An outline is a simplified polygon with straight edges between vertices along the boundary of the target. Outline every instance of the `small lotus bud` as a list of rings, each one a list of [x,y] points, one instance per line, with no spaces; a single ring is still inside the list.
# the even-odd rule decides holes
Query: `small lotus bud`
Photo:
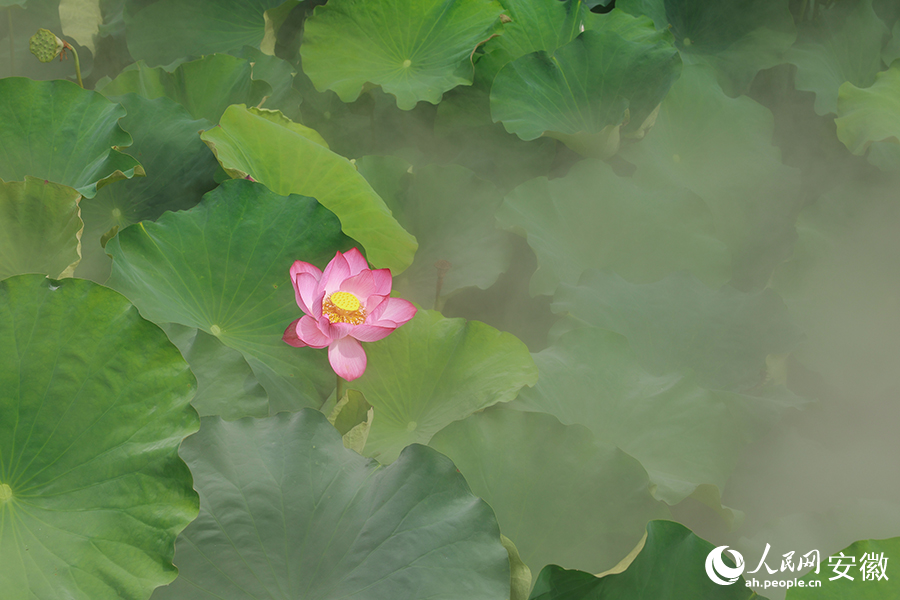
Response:
[[[64,47],[64,42],[49,30],[43,28],[30,38],[30,51],[42,62],[50,62],[60,54]]]

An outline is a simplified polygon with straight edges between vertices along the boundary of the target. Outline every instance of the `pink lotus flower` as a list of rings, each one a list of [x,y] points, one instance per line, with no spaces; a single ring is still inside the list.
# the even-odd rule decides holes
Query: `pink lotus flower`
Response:
[[[364,374],[367,360],[360,342],[373,342],[384,338],[397,328],[412,319],[418,310],[409,301],[389,297],[392,285],[392,277],[389,269],[371,270],[360,252],[355,247],[344,254],[338,251],[323,272],[309,263],[296,260],[290,271],[298,305],[306,315],[288,325],[283,337],[284,342],[296,347],[328,348],[329,361],[336,374],[349,382]]]

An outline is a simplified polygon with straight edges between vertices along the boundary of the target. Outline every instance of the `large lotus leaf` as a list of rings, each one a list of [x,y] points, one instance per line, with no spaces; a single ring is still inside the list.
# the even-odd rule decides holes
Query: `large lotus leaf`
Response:
[[[647,536],[642,548],[625,571],[599,577],[585,572],[565,569],[556,565],[549,565],[540,572],[531,593],[530,600],[680,600],[687,598],[710,600],[766,600],[746,586],[745,578],[741,577],[732,585],[720,585],[712,581],[703,567],[709,554],[714,550],[713,544],[699,537],[682,525],[674,522],[658,520],[647,524]],[[734,562],[726,551],[722,556],[728,567],[735,568]]]
[[[552,346],[534,356],[541,378],[533,389],[524,389],[510,406],[516,409],[551,413],[565,424],[583,424],[600,439],[617,446],[639,460],[656,486],[655,496],[673,505],[691,495],[700,484],[712,484],[723,490],[743,448],[777,420],[784,405],[775,401],[701,388],[693,376],[671,371],[660,375],[651,374],[640,363],[624,337],[594,327],[567,332]]]
[[[0,282],[0,548],[0,589],[4,598],[95,600],[99,598],[146,599],[155,587],[171,582],[178,573],[171,563],[176,535],[197,515],[198,503],[189,471],[176,452],[183,438],[200,427],[196,412],[189,405],[195,380],[175,347],[156,326],[142,319],[132,305],[118,293],[82,279],[49,280],[42,275],[21,275]]]
[[[131,298],[146,318],[159,323],[174,323],[202,330],[243,355],[269,396],[269,412],[321,405],[323,395],[334,385],[322,351],[292,348],[281,341],[285,327],[303,313],[298,310],[288,271],[295,260],[303,260],[324,267],[337,250],[345,250],[353,243],[341,234],[336,217],[310,198],[277,195],[259,184],[238,180],[228,181],[205,196],[203,201],[192,210],[164,214],[155,222],[144,222],[125,228],[105,248],[113,257],[113,270],[108,284]]]
[[[839,93],[836,124],[838,137],[853,154],[863,155],[871,143],[882,141],[900,143],[900,61],[895,61],[891,68],[876,75],[874,83],[870,87],[860,88],[848,82],[841,85]]]
[[[226,110],[218,126],[200,135],[216,155],[221,165],[233,176],[249,175],[279,194],[299,194],[314,197],[340,219],[343,231],[365,247],[368,260],[375,266],[390,268],[396,276],[412,263],[416,247],[416,240],[400,226],[382,200],[349,160],[330,151],[322,138],[313,130],[292,122],[276,111],[268,111],[236,105]]]
[[[890,32],[874,12],[871,0],[855,0],[851,2],[837,2],[828,7],[818,7],[816,23],[805,23],[797,42],[787,54],[787,60],[796,66],[795,87],[799,90],[815,92],[815,111],[821,115],[837,112],[838,90],[845,81],[860,87],[868,87],[874,82],[876,73],[882,69],[881,51]]]
[[[4,124],[0,131],[0,179],[22,181],[28,175],[70,186],[87,198],[92,198],[99,189],[111,182],[144,174],[143,168],[134,158],[117,150],[133,143],[130,136],[116,122],[125,115],[125,109],[95,92],[82,89],[76,84],[64,81],[34,81],[23,78],[0,79],[0,121]]]
[[[792,259],[778,268],[773,279],[774,287],[784,299],[792,318],[805,333],[806,339],[794,354],[803,364],[817,372],[829,383],[838,387],[850,398],[877,396],[896,389],[900,382],[900,372],[895,367],[900,351],[900,313],[896,309],[896,298],[900,297],[900,280],[897,276],[896,257],[900,255],[900,238],[896,234],[900,221],[900,204],[897,200],[897,179],[890,179],[879,184],[865,180],[848,182],[820,197],[817,203],[803,210],[798,221],[799,239]]]
[[[345,103],[356,100],[366,83],[380,85],[384,91],[397,97],[398,108],[409,111],[420,101],[438,104],[443,93],[459,85],[471,85],[473,77],[472,55],[477,46],[499,32],[502,7],[494,0],[469,0],[465,2],[447,2],[443,0],[383,0],[376,2],[361,0],[332,0],[327,5],[318,7],[306,21],[301,52],[304,71],[319,90],[332,89]]]
[[[473,495],[451,461],[430,448],[417,445],[406,449],[395,463],[385,468],[344,448],[340,435],[319,412],[308,409],[295,414],[230,422],[205,417],[200,433],[187,439],[181,451],[191,468],[201,499],[201,515],[179,536],[176,551],[179,577],[172,585],[157,590],[152,600],[259,599],[303,598],[310,600],[411,600],[421,598],[461,598],[487,600],[508,597],[510,582],[509,563],[491,507]]]
[[[272,93],[272,88],[267,82],[252,78],[253,70],[248,60],[225,54],[216,54],[193,61],[180,64],[174,71],[170,72],[161,67],[150,68],[142,61],[128,67],[113,80],[97,89],[109,99],[133,92],[149,99],[165,96],[184,106],[194,119],[205,119],[215,124],[229,105],[241,103],[255,105]]]
[[[538,268],[531,280],[530,288],[532,295],[551,295],[561,282],[575,284],[585,268],[611,269],[632,282],[652,282],[678,270],[689,270],[709,285],[719,285],[727,279],[730,256],[724,244],[714,237],[713,217],[706,205],[695,195],[678,187],[650,186],[629,178],[620,177],[604,162],[581,161],[565,177],[549,180],[543,176],[522,184],[508,195],[496,216],[502,226],[524,232],[538,259]]]
[[[771,354],[788,354],[803,337],[790,320],[784,303],[773,290],[745,293],[726,286],[714,291],[687,273],[675,273],[660,281],[641,285],[632,284],[613,273],[590,271],[584,274],[578,286],[561,285],[554,299],[553,312],[564,313],[584,322],[625,336],[644,366],[657,375],[673,370],[696,373],[700,383],[706,387],[739,391],[755,387],[766,369],[766,357]]]
[[[441,280],[440,296],[447,296],[462,288],[475,286],[485,290],[510,266],[512,247],[507,233],[497,230],[494,225],[494,213],[502,201],[502,193],[492,184],[477,177],[468,168],[452,165],[444,166],[434,165],[413,169],[405,161],[392,157],[366,157],[356,162],[357,166],[387,203],[402,226],[421,241],[414,262],[395,282],[393,287],[401,296],[424,306],[430,306],[436,299],[437,281]],[[376,173],[383,173],[404,187],[392,194],[388,189],[382,192]],[[443,275],[436,266],[439,261],[448,261],[450,265]]]
[[[585,19],[614,19],[623,14],[628,19],[635,20],[620,11],[613,11],[611,17],[599,17],[589,12],[590,8],[587,3],[580,0],[566,0],[554,2],[535,2],[531,0],[500,0],[509,21],[505,20],[501,35],[491,38],[484,46],[484,53],[476,63],[476,79],[490,83],[498,71],[506,64],[522,56],[538,51],[552,52],[571,41],[581,33],[588,24]]]
[[[83,227],[79,206],[81,195],[72,188],[27,176],[24,182],[0,183],[0,280],[13,275],[27,273],[43,273],[55,278],[69,275],[81,259],[80,242]]]
[[[375,409],[375,416],[364,453],[384,463],[394,461],[403,448],[413,443],[427,443],[435,433],[450,423],[497,403],[511,401],[523,386],[532,385],[537,381],[537,370],[525,345],[514,336],[479,322],[444,318],[439,312],[419,310],[415,317],[383,340],[366,346],[368,364],[365,374],[350,385],[364,394],[366,399]]]
[[[489,70],[494,74],[505,64],[526,54],[540,50],[551,52],[575,38],[580,32],[586,10],[582,2],[569,0],[549,3],[524,0],[500,0],[509,21],[504,23],[501,35],[489,40],[484,47],[485,55],[479,59],[478,70],[482,69],[484,63],[495,63],[496,67]]]
[[[166,65],[182,57],[222,53],[248,46],[259,47],[265,33],[265,12],[282,4],[283,0],[126,0],[125,17],[126,37],[130,54],[137,60],[143,60],[151,66]]]
[[[589,29],[551,54],[542,51],[526,55],[504,66],[494,79],[490,96],[492,118],[503,123],[507,131],[527,141],[544,136],[559,138],[578,153],[606,158],[616,152],[620,126],[628,122],[640,126],[658,106],[681,71],[681,60],[667,31],[639,38],[625,37],[612,27],[597,31]],[[645,25],[652,33],[652,25]]]
[[[120,123],[133,135],[135,142],[130,151],[139,158],[146,169],[147,176],[117,185],[104,187],[94,198],[82,202],[82,216],[85,222],[83,241],[84,258],[78,267],[77,276],[89,278],[102,283],[109,275],[111,263],[101,244],[106,241],[102,238],[139,221],[156,219],[167,210],[181,210],[193,207],[200,201],[202,195],[214,187],[214,175],[219,165],[199,137],[199,131],[212,126],[209,121],[193,119],[184,107],[167,98],[162,97],[151,100],[132,93],[113,98],[129,111]]]
[[[659,29],[671,29],[685,64],[707,64],[715,68],[721,85],[729,95],[736,96],[746,90],[758,71],[781,64],[787,51],[795,41],[797,35],[788,0],[732,0],[720,2],[709,2],[705,0],[620,0],[615,7],[633,14],[643,14],[652,18]]]
[[[178,347],[198,381],[198,389],[192,401],[200,416],[220,416],[227,420],[234,420],[248,416],[255,417],[266,417],[269,413],[268,395],[255,376],[241,353],[226,346],[214,336],[195,328],[170,323],[163,326],[170,340]]]
[[[773,117],[769,110],[747,97],[729,98],[716,83],[714,75],[707,67],[687,67],[664,101],[655,124],[642,141],[622,150],[622,156],[636,165],[635,178],[651,180],[654,184],[670,188],[685,188],[699,195],[713,212],[717,236],[731,248],[735,281],[738,288],[764,287],[774,267],[789,256],[795,234],[793,225],[801,197],[799,170],[783,165],[780,150],[772,145]]]
[[[842,600],[848,598],[855,600],[878,600],[900,597],[900,579],[895,574],[896,556],[900,555],[900,537],[885,539],[874,539],[858,541],[827,558],[822,557],[823,564],[818,574],[814,572],[807,573],[801,580],[807,583],[806,587],[796,587],[788,590],[786,600]],[[814,581],[818,582],[817,588],[809,585]],[[838,574],[846,571],[846,576],[841,578]],[[837,566],[839,562],[844,566]]]
[[[581,425],[565,426],[549,415],[516,411],[495,407],[448,426],[434,436],[430,445],[452,459],[475,493],[494,508],[502,532],[515,543],[522,559],[535,574],[548,563],[563,564],[597,573],[613,566],[636,545],[648,520],[667,516],[668,510],[650,495],[647,474],[638,462],[605,440],[595,437]]]

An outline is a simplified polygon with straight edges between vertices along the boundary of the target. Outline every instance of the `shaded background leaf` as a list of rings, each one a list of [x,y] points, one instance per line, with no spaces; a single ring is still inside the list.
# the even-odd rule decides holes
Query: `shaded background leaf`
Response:
[[[47,182],[31,177],[26,177],[24,182],[0,183],[0,279],[19,274],[30,273],[42,273],[54,278],[68,276],[81,259],[81,236],[84,226],[80,216],[79,202],[82,197],[77,191],[67,186]]]
[[[503,533],[514,542],[523,560],[535,574],[547,564],[562,564],[597,572],[613,566],[637,543],[648,520],[668,515],[665,506],[651,497],[646,473],[638,462],[605,440],[596,438],[581,425],[564,426],[552,416],[539,413],[527,413],[494,407],[452,424],[435,435],[430,445],[452,459],[467,480],[473,491],[492,506]]]
[[[484,600],[506,597],[510,582],[508,557],[490,507],[471,493],[451,462],[430,448],[416,445],[406,449],[395,463],[385,468],[344,448],[339,434],[318,411],[304,410],[298,413],[228,422],[206,417],[201,432],[187,440],[181,450],[192,469],[201,499],[201,513],[176,543],[179,578],[153,595],[153,600],[213,598],[271,598],[284,597],[373,599],[456,596]]]

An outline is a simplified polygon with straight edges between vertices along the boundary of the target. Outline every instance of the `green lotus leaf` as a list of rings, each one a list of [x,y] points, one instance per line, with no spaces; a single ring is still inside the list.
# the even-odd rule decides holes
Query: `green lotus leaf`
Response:
[[[473,78],[472,56],[477,46],[499,32],[502,6],[493,0],[470,0],[466,2],[448,3],[441,0],[383,0],[375,3],[362,0],[333,0],[326,5],[317,7],[305,24],[301,53],[304,71],[320,91],[331,89],[346,103],[357,99],[365,83],[380,85],[384,91],[395,96],[399,109],[410,110],[420,101],[438,104],[443,93],[459,85],[471,85]]]
[[[793,223],[802,197],[800,171],[783,164],[780,149],[772,145],[773,117],[769,110],[747,97],[729,98],[716,83],[715,75],[708,67],[688,66],[662,104],[656,123],[641,142],[623,149],[621,155],[637,167],[634,177],[665,188],[688,189],[704,200],[713,214],[717,237],[728,246],[732,254],[733,285],[740,289],[763,288],[775,266],[789,257],[795,234]]]
[[[100,188],[114,181],[143,175],[144,171],[138,161],[117,149],[131,145],[131,136],[120,128],[117,121],[125,115],[125,109],[95,92],[84,90],[74,83],[63,81],[34,81],[23,78],[0,79],[0,120],[4,125],[0,132],[0,179],[22,181],[29,175],[72,187],[87,198],[92,198]]]
[[[815,110],[820,116],[837,112],[838,90],[846,81],[858,87],[870,87],[874,81],[876,73],[882,69],[881,51],[890,32],[873,10],[871,0],[855,0],[850,2],[839,2],[827,7],[818,7],[816,23],[805,23],[799,34],[797,43],[788,51],[787,60],[798,68],[794,79],[796,89],[816,93]]]
[[[268,395],[255,376],[241,353],[225,345],[214,336],[196,328],[169,323],[162,325],[170,340],[178,347],[198,381],[198,390],[191,402],[201,416],[219,416],[227,420],[234,420],[248,416],[264,417],[269,415]]]
[[[191,468],[201,500],[201,515],[179,536],[176,548],[179,577],[172,585],[157,590],[152,600],[182,600],[274,598],[344,598],[349,599],[460,598],[490,600],[507,597],[510,585],[509,561],[490,507],[472,494],[450,460],[427,447],[417,445],[406,449],[395,463],[385,468],[344,448],[340,436],[320,412],[308,409],[295,414],[228,422],[205,417],[200,433],[185,440],[181,453]]]
[[[474,286],[484,289],[489,288],[510,265],[512,250],[508,234],[496,229],[493,222],[494,213],[504,197],[493,184],[477,177],[465,167],[431,165],[414,170],[405,161],[391,157],[365,157],[357,162],[358,167],[386,202],[403,227],[421,240],[413,264],[395,280],[393,288],[403,297],[424,306],[429,306],[436,301],[436,282],[441,279],[440,296],[445,297],[462,288]],[[379,189],[379,182],[370,179],[370,173],[376,178],[375,172],[382,172],[401,182],[404,190]],[[451,264],[443,273],[436,265],[441,260]]]
[[[730,256],[724,244],[714,237],[713,217],[706,205],[696,195],[675,186],[648,185],[636,180],[617,176],[605,162],[583,161],[574,166],[566,176],[550,180],[540,177],[525,183],[508,194],[496,216],[502,227],[524,232],[538,259],[538,269],[532,277],[530,285],[531,295],[551,295],[561,282],[575,284],[585,268],[612,269],[632,282],[652,282],[678,270],[689,270],[708,285],[720,285],[727,279]]]
[[[347,159],[330,151],[321,136],[313,130],[292,122],[276,111],[259,110],[238,105],[227,108],[218,126],[200,135],[214,152],[223,168],[233,176],[249,175],[278,194],[299,194],[314,197],[339,218],[344,232],[364,246],[369,262],[380,268],[390,268],[396,276],[412,263],[416,247],[416,240],[398,224],[383,201]]]
[[[590,17],[589,7],[579,0],[567,0],[555,2],[535,2],[528,0],[499,0],[509,21],[503,23],[502,34],[487,41],[484,46],[484,54],[480,56],[476,64],[476,80],[483,80],[489,85],[499,70],[506,64],[522,56],[538,51],[552,52],[571,41],[580,34],[586,18]]]
[[[900,592],[900,581],[892,572],[888,575],[896,563],[890,560],[900,554],[900,536],[887,539],[873,539],[857,541],[828,558],[822,557],[823,564],[819,573],[809,572],[800,579],[808,584],[805,588],[797,587],[787,590],[786,600],[842,600],[846,598],[857,600],[880,600],[886,598],[897,597]],[[844,567],[837,567],[838,561],[845,566],[849,565],[845,577],[841,577],[836,574],[846,571]],[[808,586],[813,581],[819,582],[817,587]],[[840,558],[840,555],[854,558]],[[832,561],[832,556],[838,558]]]
[[[184,57],[223,53],[247,46],[259,47],[265,35],[265,12],[281,5],[283,0],[125,0],[125,20],[128,49],[134,59],[143,60],[150,66],[166,65]]]
[[[537,370],[525,345],[515,337],[479,322],[444,318],[439,312],[419,310],[415,317],[382,341],[366,345],[368,365],[365,374],[350,385],[363,393],[366,399],[375,409],[375,417],[364,453],[386,464],[394,460],[403,448],[413,443],[427,443],[435,433],[450,423],[497,403],[511,401],[523,386],[532,385],[537,381]]]
[[[213,177],[219,166],[199,137],[199,131],[213,126],[209,121],[193,119],[184,107],[165,97],[150,100],[133,93],[114,98],[129,112],[120,122],[133,135],[135,142],[130,151],[141,160],[147,171],[147,176],[118,185],[104,187],[93,199],[82,201],[82,216],[85,221],[85,233],[83,237],[84,258],[77,270],[77,276],[105,283],[111,268],[111,260],[103,249],[104,237],[142,220],[154,220],[168,210],[183,210],[195,206],[204,194],[215,186]]]
[[[108,284],[133,300],[146,318],[158,323],[173,323],[200,329],[242,354],[269,397],[269,411],[295,410],[304,406],[320,406],[334,382],[323,351],[291,348],[281,340],[288,323],[301,316],[288,272],[295,259],[324,267],[337,250],[347,250],[353,243],[341,233],[336,217],[310,198],[277,195],[261,185],[247,181],[228,181],[206,195],[200,204],[191,210],[164,214],[155,222],[143,222],[121,230],[105,249],[113,258],[113,269]]]
[[[22,275],[0,281],[0,541],[0,586],[4,598],[93,600],[99,598],[146,599],[155,587],[171,582],[178,573],[171,563],[176,535],[197,515],[198,501],[189,471],[176,452],[183,438],[199,428],[199,420],[189,402],[195,388],[194,379],[180,355],[156,326],[143,320],[131,304],[119,294],[91,282],[76,279],[50,280],[42,275]]]
[[[650,16],[658,29],[671,31],[685,64],[708,64],[716,70],[720,84],[730,96],[736,96],[746,91],[758,71],[773,67],[784,62],[785,54],[794,42],[797,35],[788,0],[738,0],[711,3],[704,0],[620,0],[615,7],[631,14]]]
[[[693,370],[704,387],[737,391],[752,389],[761,382],[760,374],[766,371],[766,357],[771,354],[781,355],[790,352],[802,338],[800,331],[791,321],[784,303],[771,289],[746,294],[727,286],[713,291],[688,273],[675,273],[660,281],[641,285],[631,284],[614,274],[590,271],[584,274],[578,286],[561,285],[554,299],[553,312],[568,314],[578,320],[626,336],[643,365],[658,376],[673,369],[685,373]]]
[[[799,236],[792,259],[779,267],[773,278],[773,287],[784,299],[792,319],[804,331],[806,339],[793,354],[801,363],[819,374],[844,397],[854,399],[892,396],[900,383],[900,372],[893,367],[900,352],[900,315],[893,300],[900,295],[900,282],[896,275],[896,256],[900,255],[900,238],[895,234],[900,222],[900,204],[896,200],[897,180],[893,178],[882,181],[851,181],[828,192],[801,213],[797,224]]]
[[[655,520],[647,524],[647,536],[643,546],[625,571],[600,577],[581,571],[565,569],[556,565],[549,565],[540,572],[531,593],[530,600],[680,600],[684,598],[702,598],[706,600],[766,600],[746,586],[745,578],[741,577],[732,585],[720,585],[713,582],[702,567],[714,546],[682,525],[671,521]],[[722,555],[729,567],[736,566],[727,551]]]
[[[475,493],[491,505],[500,525],[501,532],[514,542],[522,559],[534,574],[548,564],[563,564],[596,572],[614,566],[638,541],[648,520],[667,516],[668,510],[650,495],[647,474],[637,461],[609,443],[596,437],[581,425],[565,426],[550,415],[515,411],[495,407],[451,424],[434,436],[429,445],[452,459]]]
[[[194,119],[205,119],[215,124],[229,105],[241,103],[255,105],[272,93],[272,88],[267,82],[252,78],[253,70],[248,60],[225,54],[217,54],[181,64],[171,73],[161,67],[151,68],[142,61],[127,67],[113,80],[98,88],[103,95],[110,98],[130,93],[135,93],[149,99],[165,96],[184,106]]]
[[[43,273],[55,278],[68,277],[81,259],[80,242],[83,227],[79,206],[81,195],[70,187],[47,182],[31,177],[26,177],[24,182],[0,183],[0,280],[16,274],[31,273]]]
[[[490,97],[492,118],[503,123],[507,131],[527,141],[545,136],[558,138],[575,151],[588,156],[608,157],[616,153],[620,128],[638,127],[652,114],[681,72],[681,60],[668,32],[653,33],[652,24],[646,23],[649,33],[640,37],[624,36],[613,27],[586,31],[570,42],[551,53],[537,52],[526,55],[504,66],[494,79]]]
[[[891,68],[876,75],[874,83],[870,87],[860,88],[848,82],[841,85],[839,93],[836,124],[838,137],[853,154],[862,155],[873,142],[888,141],[900,145],[900,61],[895,61]]]
[[[541,377],[533,389],[523,389],[510,408],[552,414],[565,424],[582,424],[592,431],[598,439],[615,445],[640,461],[656,488],[653,495],[672,505],[682,501],[703,484],[712,484],[723,490],[745,446],[759,437],[778,420],[784,407],[799,404],[794,397],[781,404],[773,400],[701,388],[693,375],[670,371],[660,375],[653,374],[641,365],[625,338],[617,334],[594,328],[585,328],[566,333],[554,344],[534,356]]]

